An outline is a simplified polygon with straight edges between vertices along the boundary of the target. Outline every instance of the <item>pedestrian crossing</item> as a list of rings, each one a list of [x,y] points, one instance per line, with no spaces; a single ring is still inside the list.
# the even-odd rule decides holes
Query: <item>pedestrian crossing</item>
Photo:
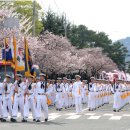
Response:
[[[80,119],[89,120],[107,120],[112,121],[125,120],[129,119],[130,121],[130,114],[126,113],[125,114],[121,112],[122,113],[118,112],[120,113],[112,113],[114,112],[110,113],[105,113],[101,112],[103,113],[93,112],[86,111],[86,109],[80,114],[73,113],[71,112],[66,112],[68,111],[64,112],[53,112],[49,113],[49,121],[60,120],[60,119],[65,120],[76,120]],[[29,118],[27,119],[31,120],[33,119],[32,116],[31,112],[29,115]],[[21,114],[19,112],[18,117],[19,118],[21,118]]]

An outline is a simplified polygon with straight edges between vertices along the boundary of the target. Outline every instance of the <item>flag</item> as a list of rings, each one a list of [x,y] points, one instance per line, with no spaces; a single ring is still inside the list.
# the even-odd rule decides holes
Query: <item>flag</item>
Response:
[[[2,59],[3,63],[5,61],[12,61],[13,60],[12,55],[11,46],[10,46],[8,38],[5,38],[4,40],[4,44],[2,50]]]
[[[24,53],[25,67],[25,76],[27,76],[32,75],[30,73],[32,66],[32,60],[30,52],[28,47],[28,43],[25,37],[24,39],[24,46],[25,44]]]

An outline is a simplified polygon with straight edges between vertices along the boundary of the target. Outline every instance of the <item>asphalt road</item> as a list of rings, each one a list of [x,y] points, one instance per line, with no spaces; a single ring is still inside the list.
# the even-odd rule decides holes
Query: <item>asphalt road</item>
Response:
[[[32,122],[32,118],[31,113],[27,123],[22,123],[21,120],[20,114],[18,114],[18,121],[17,123],[13,123],[9,122],[3,123],[0,122],[0,130],[44,130],[42,129],[47,130],[130,130],[130,105],[125,106],[120,112],[116,112],[116,113],[112,111],[112,107],[113,103],[112,102],[113,96],[111,99],[111,103],[100,108],[95,111],[89,112],[86,105],[83,106],[83,113],[80,115],[76,115],[75,113],[75,109],[71,109],[60,111],[62,112],[57,112],[53,107],[49,108],[49,120],[48,122],[44,122],[38,123]]]

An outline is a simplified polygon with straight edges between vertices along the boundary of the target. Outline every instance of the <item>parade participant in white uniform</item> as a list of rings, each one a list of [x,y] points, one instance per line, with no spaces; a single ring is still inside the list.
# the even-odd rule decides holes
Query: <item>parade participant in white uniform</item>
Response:
[[[55,105],[56,96],[55,89],[55,80],[50,81],[52,82],[52,90],[51,94],[52,100],[52,105]]]
[[[24,106],[23,108],[24,104],[24,94],[26,87],[26,83],[24,82],[22,82],[22,75],[20,74],[16,74],[16,79],[13,85],[14,97],[14,103],[12,111],[12,120],[10,121],[15,122],[16,122],[16,118],[18,113],[18,108],[20,108],[21,116],[24,117]]]
[[[47,87],[48,99],[50,100],[50,104],[47,105],[52,106],[53,94],[53,85],[51,80],[49,78],[47,81]]]
[[[61,82],[61,78],[57,78],[57,83],[55,85],[56,99],[55,104],[56,102],[56,110],[62,111],[60,110],[62,110],[63,102],[63,92],[64,88],[62,87],[64,87],[62,83]]]
[[[68,98],[69,102],[68,100],[69,104],[69,107],[72,107],[73,103],[72,91],[73,87],[72,82],[71,84],[71,79],[67,79],[68,87],[68,92],[69,100]]]
[[[94,80],[96,79],[93,77],[91,77],[91,82],[89,83],[89,87],[88,91],[89,89],[88,101],[88,105],[89,111],[91,111],[95,110],[95,93],[94,89],[95,85]]]
[[[120,86],[119,79],[114,85],[114,98],[113,111],[115,112],[119,112],[119,111],[121,104],[121,95],[120,88],[121,90]]]
[[[29,117],[29,110],[33,111],[32,112],[33,121],[36,121],[36,112],[35,101],[36,87],[36,83],[34,83],[34,81],[35,77],[31,75],[27,77],[27,85],[26,83],[27,87],[26,85],[25,98],[24,113],[24,120],[23,118],[22,122],[27,122],[27,118]]]
[[[64,87],[63,91],[64,99],[64,104],[62,104],[66,107],[64,108],[67,109],[69,105],[69,87],[67,81],[67,77],[64,77],[63,79],[63,83],[62,83]]]
[[[82,94],[81,96],[82,92],[82,82],[80,80],[81,76],[80,75],[76,75],[76,77],[75,75],[76,81],[73,85],[73,92],[75,99],[75,100],[76,114],[80,114],[82,111]]]
[[[4,85],[3,99],[3,111],[2,109],[3,114],[1,115],[3,115],[3,119],[0,121],[5,122],[6,122],[6,120],[8,117],[8,111],[9,109],[9,113],[12,118],[12,99],[11,98],[13,94],[13,89],[11,81],[10,83],[11,76],[7,74],[6,73],[6,78],[4,80],[3,87]],[[12,120],[12,119],[13,118],[9,119]],[[8,110],[7,108],[8,106]]]
[[[45,120],[45,122],[48,121],[48,107],[47,103],[46,90],[47,82],[45,80],[45,74],[41,73],[40,76],[40,80],[36,85],[36,97],[37,101],[36,112],[37,110],[36,117],[36,122],[40,122],[41,116],[41,111],[43,107],[44,116]]]
[[[75,107],[75,98],[73,92],[72,95],[72,106]],[[73,90],[73,86],[75,82],[75,79],[72,79],[72,92]]]
[[[87,84],[86,86],[87,80],[83,80],[82,83],[83,84],[82,87],[82,102],[83,104],[87,104]]]
[[[4,90],[3,87],[3,83],[0,83],[0,122],[2,119],[2,107],[3,109],[2,102],[2,95]]]

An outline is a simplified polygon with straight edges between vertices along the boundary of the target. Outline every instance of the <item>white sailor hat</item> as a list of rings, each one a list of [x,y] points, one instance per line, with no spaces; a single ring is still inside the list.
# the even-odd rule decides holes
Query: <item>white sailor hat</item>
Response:
[[[90,77],[90,79],[95,79],[95,77]]]
[[[36,78],[34,76],[30,74],[31,75],[25,76],[28,78]]]
[[[67,77],[63,77],[63,80],[67,80]]]
[[[40,77],[36,77],[36,80],[40,80]]]
[[[79,75],[75,75],[75,78],[81,78],[81,76]]]
[[[40,73],[39,76],[44,76],[45,78],[46,74],[42,73]]]
[[[62,78],[58,77],[57,80],[62,80]]]
[[[6,74],[5,77],[11,78],[12,76],[8,74]]]
[[[72,79],[72,81],[75,81],[75,79]]]
[[[87,80],[83,80],[83,82],[89,82]]]
[[[67,79],[67,81],[71,81],[71,79]]]
[[[21,78],[24,77],[20,74],[16,74],[16,76]]]

